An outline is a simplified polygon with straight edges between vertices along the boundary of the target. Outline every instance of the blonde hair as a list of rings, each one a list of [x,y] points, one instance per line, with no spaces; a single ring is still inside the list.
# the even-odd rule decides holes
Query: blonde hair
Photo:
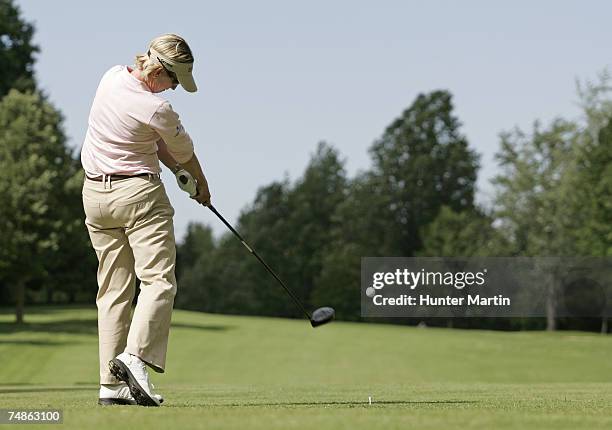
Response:
[[[175,34],[164,34],[153,39],[149,45],[149,49],[152,48],[164,56],[171,60],[182,63],[194,63],[194,58],[192,52],[186,41],[181,37]],[[163,68],[156,60],[150,61],[148,54],[138,54],[135,59],[135,66],[142,74],[145,79],[152,73]]]

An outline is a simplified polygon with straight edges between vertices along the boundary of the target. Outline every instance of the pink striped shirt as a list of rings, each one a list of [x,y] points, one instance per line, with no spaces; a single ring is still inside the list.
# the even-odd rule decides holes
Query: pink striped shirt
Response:
[[[180,164],[189,161],[193,155],[193,142],[181,124],[178,114],[174,112],[169,102],[151,92],[146,85],[131,74],[128,67],[119,65],[111,68],[103,76],[98,87],[89,116],[88,127],[81,153],[81,161],[87,176],[94,177],[104,174],[115,174],[130,175],[142,173],[157,173],[161,171],[157,154],[157,141],[162,138],[167,145],[168,150]]]

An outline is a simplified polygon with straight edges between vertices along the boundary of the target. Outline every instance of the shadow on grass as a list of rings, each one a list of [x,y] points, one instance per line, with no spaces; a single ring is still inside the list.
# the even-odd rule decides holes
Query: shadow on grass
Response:
[[[40,386],[29,386],[25,384],[10,384],[14,387],[7,388],[0,388],[0,394],[23,393],[32,393],[55,392],[85,391],[90,391],[95,390],[100,387],[96,385],[84,386],[70,386],[56,387],[50,386],[46,387]],[[19,387],[15,387],[15,386],[19,385]]]
[[[75,304],[71,305],[47,305],[25,306],[25,315],[26,319],[30,315],[54,315],[69,311],[79,311],[77,312],[85,311],[87,312],[96,311],[95,305],[93,306],[81,304]],[[15,312],[15,307],[4,307],[0,307],[0,316],[14,316]]]
[[[190,324],[174,322],[171,324],[171,328],[187,329],[191,329],[211,331],[223,331],[228,330],[233,328],[233,326],[223,325],[203,324],[205,325],[197,324]]]
[[[68,319],[66,320],[60,320],[45,322],[26,322],[21,324],[17,324],[12,322],[0,322],[0,334],[27,333],[53,333],[80,334],[97,335],[97,319]],[[176,323],[172,323],[172,328],[183,329],[190,329],[212,331],[224,331],[232,328],[231,326],[221,325],[216,325]],[[14,342],[17,343],[28,343],[29,341],[15,341],[9,340],[8,343]],[[30,341],[34,342],[40,341]]]
[[[0,322],[0,334],[27,333],[39,332],[48,333],[88,334],[97,334],[97,319],[68,319],[66,320],[60,320],[45,322],[26,322],[21,324],[17,324],[12,322]]]
[[[74,344],[80,343],[73,341],[62,341],[40,340],[24,340],[20,339],[10,340],[0,340],[0,345],[5,345],[9,344],[14,345],[21,345],[44,346],[62,346]]]

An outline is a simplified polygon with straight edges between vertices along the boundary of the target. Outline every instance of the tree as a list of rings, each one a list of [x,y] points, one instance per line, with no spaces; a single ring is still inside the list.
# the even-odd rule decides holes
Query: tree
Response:
[[[582,109],[583,115],[583,121],[585,125],[583,132],[585,132],[586,136],[585,142],[597,143],[600,132],[608,124],[609,120],[612,116],[612,101],[611,97],[612,91],[611,79],[609,70],[605,69],[598,74],[595,81],[587,80],[582,82],[577,79],[576,86],[576,91],[579,98],[579,104]]]
[[[346,196],[336,209],[332,218],[333,223],[328,232],[329,240],[323,251],[322,269],[316,280],[311,299],[313,303],[322,303],[334,307],[338,319],[349,320],[360,320],[361,257],[389,256],[396,255],[393,250],[394,243],[393,236],[386,233],[394,228],[394,223],[387,209],[391,203],[389,197],[381,192],[382,185],[378,177],[374,176],[369,172],[362,172],[348,184]]]
[[[225,233],[218,241],[214,240],[210,228],[196,225],[191,225],[184,242],[178,248],[177,265],[180,283],[176,301],[177,307],[201,311],[242,314],[279,315],[289,316],[282,292],[271,285],[274,281],[255,259],[250,256],[248,252],[232,233]],[[253,204],[243,210],[235,227],[257,251],[285,279],[285,256],[281,250],[286,249],[289,238],[287,234],[280,234],[288,217],[287,197],[289,186],[287,181],[273,183],[259,189]],[[266,303],[267,296],[273,297]]]
[[[422,229],[422,233],[424,248],[419,252],[419,256],[446,257],[469,257],[506,256],[510,251],[509,245],[500,231],[494,225],[494,218],[476,209],[456,212],[447,206],[443,206],[435,220]]]
[[[73,216],[75,189],[80,173],[75,167],[75,162],[65,143],[65,137],[61,126],[62,118],[58,111],[38,94],[24,94],[12,89],[0,102],[0,277],[4,285],[13,285],[17,303],[16,312],[17,323],[23,321],[23,312],[26,284],[32,280],[45,278],[54,259],[48,257],[61,251],[60,245],[75,246],[65,241],[77,227],[77,222]]]
[[[612,256],[612,229],[610,225],[612,218],[612,119],[605,127],[600,130],[597,142],[589,142],[579,161],[580,182],[575,191],[579,194],[581,216],[585,221],[577,227],[578,233],[578,246],[581,254],[604,257]]]
[[[610,75],[605,69],[598,77],[598,81],[594,82],[578,83],[578,93],[584,114],[585,127],[581,134],[580,149],[577,156],[577,179],[574,190],[576,197],[574,201],[574,210],[581,222],[577,223],[577,243],[579,254],[584,255],[603,257],[612,256],[612,229],[610,225],[612,214],[612,109]]]
[[[330,240],[329,232],[333,227],[332,217],[337,207],[345,197],[347,179],[343,163],[337,151],[328,144],[320,142],[303,175],[292,185],[287,181],[262,188],[259,192],[254,205],[240,217],[239,223],[242,233],[247,240],[295,293],[308,305],[313,291],[316,287],[316,280],[322,269],[325,249]],[[280,288],[255,259],[249,258],[242,265],[240,285],[252,292],[259,312],[279,316],[300,317],[300,312],[290,302]]]
[[[80,165],[80,161],[72,154],[61,162],[63,166],[59,181],[64,180],[63,187],[56,190],[57,195],[56,199],[61,199],[61,203],[50,211],[49,215],[55,218],[56,222],[61,223],[61,227],[55,230],[56,246],[45,248],[46,252],[38,256],[43,260],[44,276],[35,278],[37,286],[45,289],[47,304],[54,303],[54,293],[62,293],[71,304],[76,302],[78,293],[85,293],[93,299],[96,286],[96,277],[97,259],[91,245],[88,233],[84,225],[84,214],[81,195],[84,173]],[[66,149],[66,154],[70,154],[70,150]]]
[[[189,223],[184,241],[177,248],[177,257],[176,272],[177,280],[180,280],[182,274],[190,268],[194,266],[195,262],[201,257],[215,251],[215,243],[211,228],[198,223]]]
[[[335,149],[326,143],[319,143],[303,175],[293,185],[287,180],[273,183],[259,189],[254,203],[241,212],[236,228],[246,240],[307,306],[310,302],[312,293],[323,266],[326,248],[331,240],[329,233],[334,227],[333,215],[337,206],[345,199],[347,182],[343,162]],[[208,311],[298,317],[302,315],[262,265],[248,253],[232,234],[227,233],[214,246],[210,230],[193,226],[179,249],[180,285],[177,306]],[[189,300],[195,294],[204,300]]]
[[[245,239],[257,252],[290,287],[296,288],[290,276],[292,272],[291,265],[300,263],[291,261],[288,254],[292,243],[292,236],[297,233],[290,229],[288,221],[291,215],[289,196],[291,189],[290,182],[286,179],[260,188],[252,205],[244,210],[239,217],[237,229]],[[281,289],[256,259],[252,257],[234,237],[229,234],[223,249],[237,267],[230,279],[234,280],[235,294],[245,297],[252,297],[247,307],[243,305],[246,313],[290,317],[296,315]]]
[[[207,311],[214,311],[216,306],[225,298],[217,293],[219,284],[223,279],[217,274],[222,268],[216,266],[217,259],[216,252],[216,244],[210,227],[190,222],[185,240],[177,248],[177,278],[179,286],[175,302],[177,307],[184,309]]]
[[[14,5],[12,0],[0,0],[0,77],[0,99],[8,93],[11,88],[23,91],[32,91],[36,88],[33,73],[34,56],[40,49],[31,42],[34,32],[33,25],[23,20],[18,7]]]
[[[576,163],[579,146],[579,128],[574,122],[558,119],[553,121],[548,129],[543,130],[539,122],[534,123],[532,134],[527,134],[518,129],[501,135],[501,149],[496,156],[502,171],[494,180],[496,187],[496,216],[501,228],[509,241],[513,255],[530,256],[575,256],[577,251],[576,229],[579,215],[576,211],[578,197],[575,192],[576,180]],[[552,271],[547,292],[547,329],[555,330],[555,281],[556,274]]]
[[[528,256],[554,256],[575,255],[575,214],[570,203],[576,196],[574,192],[579,133],[579,128],[574,122],[558,119],[553,121],[548,129],[543,129],[539,122],[534,123],[532,134],[527,134],[518,129],[501,135],[501,149],[496,155],[502,173],[496,176],[493,181],[496,187],[496,216],[512,245],[514,254]]]
[[[573,188],[574,198],[569,204],[574,213],[576,246],[578,255],[598,257],[612,257],[612,228],[610,224],[612,217],[612,117],[598,132],[594,141],[591,133],[583,133],[584,140],[576,162],[577,166],[576,182]],[[602,333],[608,333],[608,306],[605,306],[601,318],[601,324],[600,329]],[[581,291],[581,296],[585,295],[586,291]]]
[[[333,216],[337,208],[346,197],[347,178],[344,163],[336,149],[324,142],[320,142],[303,175],[289,193],[289,205],[292,210],[287,221],[289,230],[291,231],[290,246],[287,251],[290,263],[291,278],[299,295],[308,303],[313,290],[316,285],[316,280],[322,270],[325,253],[325,249],[330,242],[329,232],[336,225]]]
[[[395,242],[394,249],[396,255],[413,256],[422,246],[420,234],[421,229],[435,219],[441,207],[445,205],[456,211],[472,208],[474,203],[474,192],[478,166],[478,155],[468,148],[468,142],[459,130],[460,122],[453,113],[452,96],[446,91],[435,91],[428,94],[420,94],[410,107],[386,129],[383,135],[372,147],[370,151],[374,163],[373,172],[382,186],[380,192],[389,198],[389,206],[385,209],[393,220],[393,226],[387,229],[388,240]]]
[[[452,97],[447,91],[436,91],[428,94],[421,94],[403,114],[389,125],[383,134],[369,150],[374,163],[372,170],[359,174],[348,186],[346,196],[337,207],[329,234],[331,240],[325,249],[322,269],[313,292],[313,300],[335,306],[339,318],[355,320],[360,318],[360,274],[361,256],[415,256],[422,250],[422,229],[433,221],[444,204],[457,211],[473,208],[474,189],[478,165],[478,156],[468,148],[467,141],[459,132],[460,123],[453,114]]]

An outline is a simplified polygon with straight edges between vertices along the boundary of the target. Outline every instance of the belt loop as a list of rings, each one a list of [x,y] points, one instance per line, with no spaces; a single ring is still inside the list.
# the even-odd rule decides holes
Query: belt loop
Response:
[[[106,189],[106,175],[104,172],[102,175],[103,188]]]

